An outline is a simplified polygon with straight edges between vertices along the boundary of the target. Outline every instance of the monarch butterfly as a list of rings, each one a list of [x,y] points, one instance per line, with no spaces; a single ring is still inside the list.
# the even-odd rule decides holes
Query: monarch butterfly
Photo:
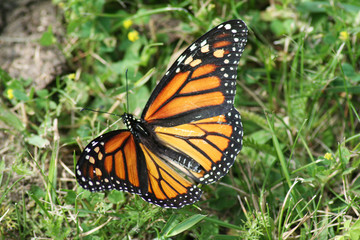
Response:
[[[208,32],[198,39],[185,50],[165,74],[153,91],[143,111],[141,118],[137,120],[132,114],[124,113],[121,117],[128,130],[118,130],[109,132],[93,140],[86,146],[77,163],[76,170],[77,180],[82,187],[90,191],[99,191],[115,189],[125,191],[139,195],[146,201],[165,208],[180,208],[198,201],[202,192],[194,183],[209,184],[217,181],[229,171],[242,147],[243,128],[239,112],[233,106],[236,89],[237,67],[247,41],[248,30],[243,20],[230,20],[219,25]]]

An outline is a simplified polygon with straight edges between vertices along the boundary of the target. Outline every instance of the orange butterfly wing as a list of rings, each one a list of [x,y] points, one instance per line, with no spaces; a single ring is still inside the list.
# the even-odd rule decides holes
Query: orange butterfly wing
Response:
[[[76,168],[76,174],[79,184],[85,189],[92,191],[102,191],[115,189],[137,194],[147,201],[162,207],[175,208],[179,208],[197,201],[201,195],[201,190],[182,177],[142,144],[137,143],[130,131],[124,130],[120,130],[110,132],[99,137],[90,142],[81,155]]]
[[[148,168],[148,192],[141,196],[144,200],[165,208],[180,208],[186,205],[191,204],[199,200],[201,196],[202,191],[180,175],[179,173],[174,170],[153,152],[149,150],[146,146],[140,144],[143,150]]]
[[[166,73],[154,90],[142,114],[142,119],[153,125],[172,126],[187,123],[199,119],[220,115],[229,111],[233,106],[234,97],[236,92],[237,67],[247,40],[247,28],[244,22],[240,20],[232,20],[221,24],[202,36],[186,49]]]
[[[210,184],[217,181],[227,173],[234,162],[237,155],[242,147],[243,128],[240,115],[237,110],[233,108],[226,114],[172,127],[156,127],[154,131],[162,144],[171,149],[175,152],[173,158],[176,161],[170,161],[174,166],[189,176],[197,182],[204,184]]]
[[[231,20],[216,27],[198,39],[188,48],[184,52],[166,73],[154,90],[144,110],[140,120],[135,119],[132,115],[126,113],[122,116],[125,124],[129,130],[118,130],[107,133],[95,139],[89,143],[81,155],[76,167],[76,176],[79,183],[82,187],[91,191],[100,191],[114,189],[121,190],[140,195],[144,200],[162,207],[179,208],[198,201],[201,195],[201,190],[179,173],[183,173],[196,182],[207,184],[217,181],[228,172],[242,146],[242,138],[243,134],[240,115],[233,106],[234,97],[236,92],[237,65],[246,43],[247,33],[246,25],[240,20]]]
[[[147,178],[146,165],[144,161],[144,155],[135,141],[133,135],[128,130],[117,130],[105,134],[91,141],[86,147],[80,157],[76,167],[76,174],[79,184],[85,189],[92,191],[99,191],[115,189],[127,191],[131,193],[141,194],[147,191]]]

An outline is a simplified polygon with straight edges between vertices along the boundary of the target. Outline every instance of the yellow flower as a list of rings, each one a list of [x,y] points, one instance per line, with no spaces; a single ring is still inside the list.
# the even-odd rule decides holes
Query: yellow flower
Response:
[[[8,89],[7,92],[7,96],[9,100],[10,98],[10,100],[14,98],[13,91],[13,89]]]
[[[65,5],[63,2],[59,2],[58,5],[61,9],[64,9]]]
[[[344,41],[348,40],[349,36],[349,33],[347,31],[344,31],[340,32],[340,34],[339,39],[343,41]]]
[[[70,73],[72,74],[68,74],[68,78],[74,80],[76,75],[74,74],[76,73]]]
[[[133,42],[134,42],[139,39],[139,33],[136,31],[132,31],[128,33],[128,39]]]
[[[324,156],[325,159],[330,160],[332,159],[332,154],[330,153],[326,153]]]
[[[123,26],[127,29],[133,24],[132,20],[128,19],[123,22]]]

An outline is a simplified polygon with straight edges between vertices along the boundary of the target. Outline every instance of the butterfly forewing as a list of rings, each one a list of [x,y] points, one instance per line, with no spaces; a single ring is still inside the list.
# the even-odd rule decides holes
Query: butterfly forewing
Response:
[[[216,27],[201,37],[186,49],[165,74],[153,92],[142,114],[142,118],[148,122],[155,125],[170,126],[182,124],[200,119],[223,114],[229,111],[233,105],[236,88],[237,68],[239,61],[247,40],[247,26],[240,20],[231,20]]]

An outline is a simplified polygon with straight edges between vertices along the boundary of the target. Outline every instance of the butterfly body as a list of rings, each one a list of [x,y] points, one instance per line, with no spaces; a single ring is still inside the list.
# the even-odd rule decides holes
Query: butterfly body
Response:
[[[190,45],[166,73],[154,90],[147,103],[140,119],[136,119],[133,115],[126,113],[121,116],[128,130],[118,130],[109,132],[91,141],[84,150],[80,157],[76,167],[76,176],[79,183],[83,188],[92,191],[99,191],[117,189],[140,195],[146,201],[167,208],[180,208],[186,205],[194,203],[200,199],[201,191],[194,183],[210,184],[217,181],[228,172],[242,146],[243,129],[239,112],[233,106],[236,89],[237,66],[246,42],[247,32],[246,25],[240,20],[231,20],[214,28]]]

